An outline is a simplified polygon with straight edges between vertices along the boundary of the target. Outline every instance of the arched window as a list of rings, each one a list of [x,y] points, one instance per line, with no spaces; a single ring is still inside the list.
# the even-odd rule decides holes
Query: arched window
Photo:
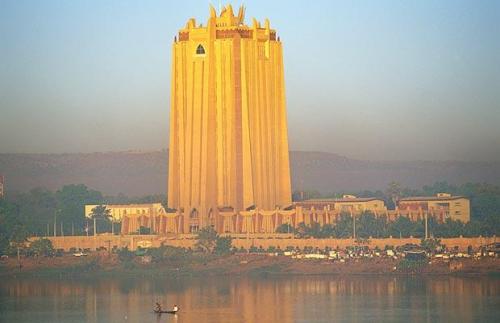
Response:
[[[205,52],[204,47],[200,44],[199,44],[196,50],[196,54],[198,55],[202,55],[206,53]]]

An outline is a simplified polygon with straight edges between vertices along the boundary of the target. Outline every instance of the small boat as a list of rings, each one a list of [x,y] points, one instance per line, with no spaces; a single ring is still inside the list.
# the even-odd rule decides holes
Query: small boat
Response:
[[[167,310],[154,310],[154,313],[159,314],[175,314],[179,311]]]

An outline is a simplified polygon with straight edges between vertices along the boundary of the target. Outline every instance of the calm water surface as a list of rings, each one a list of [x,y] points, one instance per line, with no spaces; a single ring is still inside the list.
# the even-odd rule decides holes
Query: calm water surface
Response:
[[[484,277],[459,278],[455,277],[424,278],[356,277],[345,278],[332,277],[288,277],[233,278],[218,277],[171,279],[132,278],[58,279],[53,278],[23,279],[1,279],[0,284],[0,322],[6,322],[224,322],[446,322],[500,322],[500,278]],[[175,303],[181,308],[180,314],[157,316],[151,312],[156,301],[170,307]]]

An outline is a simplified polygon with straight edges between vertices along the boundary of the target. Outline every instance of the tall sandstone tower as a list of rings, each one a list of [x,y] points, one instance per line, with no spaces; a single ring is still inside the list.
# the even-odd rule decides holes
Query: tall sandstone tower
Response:
[[[219,16],[214,8],[210,7],[210,17],[206,26],[198,25],[192,17],[179,32],[173,44],[169,158],[168,199],[169,208],[180,217],[178,227],[180,232],[188,233],[211,224],[220,232],[241,232],[257,226],[259,212],[272,212],[291,204],[291,192],[282,45],[267,19],[263,26],[254,19],[251,27],[244,24],[244,7],[235,15],[230,5],[222,9]],[[253,215],[246,223],[243,217],[253,211]]]

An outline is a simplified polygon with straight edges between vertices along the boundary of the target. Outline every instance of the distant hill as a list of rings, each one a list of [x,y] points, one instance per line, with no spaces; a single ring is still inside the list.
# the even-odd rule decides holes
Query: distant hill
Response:
[[[168,150],[147,152],[120,152],[64,154],[0,154],[0,174],[5,175],[6,191],[26,191],[35,187],[44,187],[55,190],[66,184],[75,184],[82,183],[107,195],[123,193],[129,196],[141,196],[151,194],[165,194],[167,184]],[[422,161],[364,161],[347,158],[332,153],[291,151],[292,189],[313,189],[324,193],[347,191],[385,189],[388,183],[392,181],[400,182],[404,187],[417,188],[432,184],[437,181],[446,181],[453,185],[468,182],[486,182],[500,186],[500,162],[462,162],[454,161],[444,162]]]

